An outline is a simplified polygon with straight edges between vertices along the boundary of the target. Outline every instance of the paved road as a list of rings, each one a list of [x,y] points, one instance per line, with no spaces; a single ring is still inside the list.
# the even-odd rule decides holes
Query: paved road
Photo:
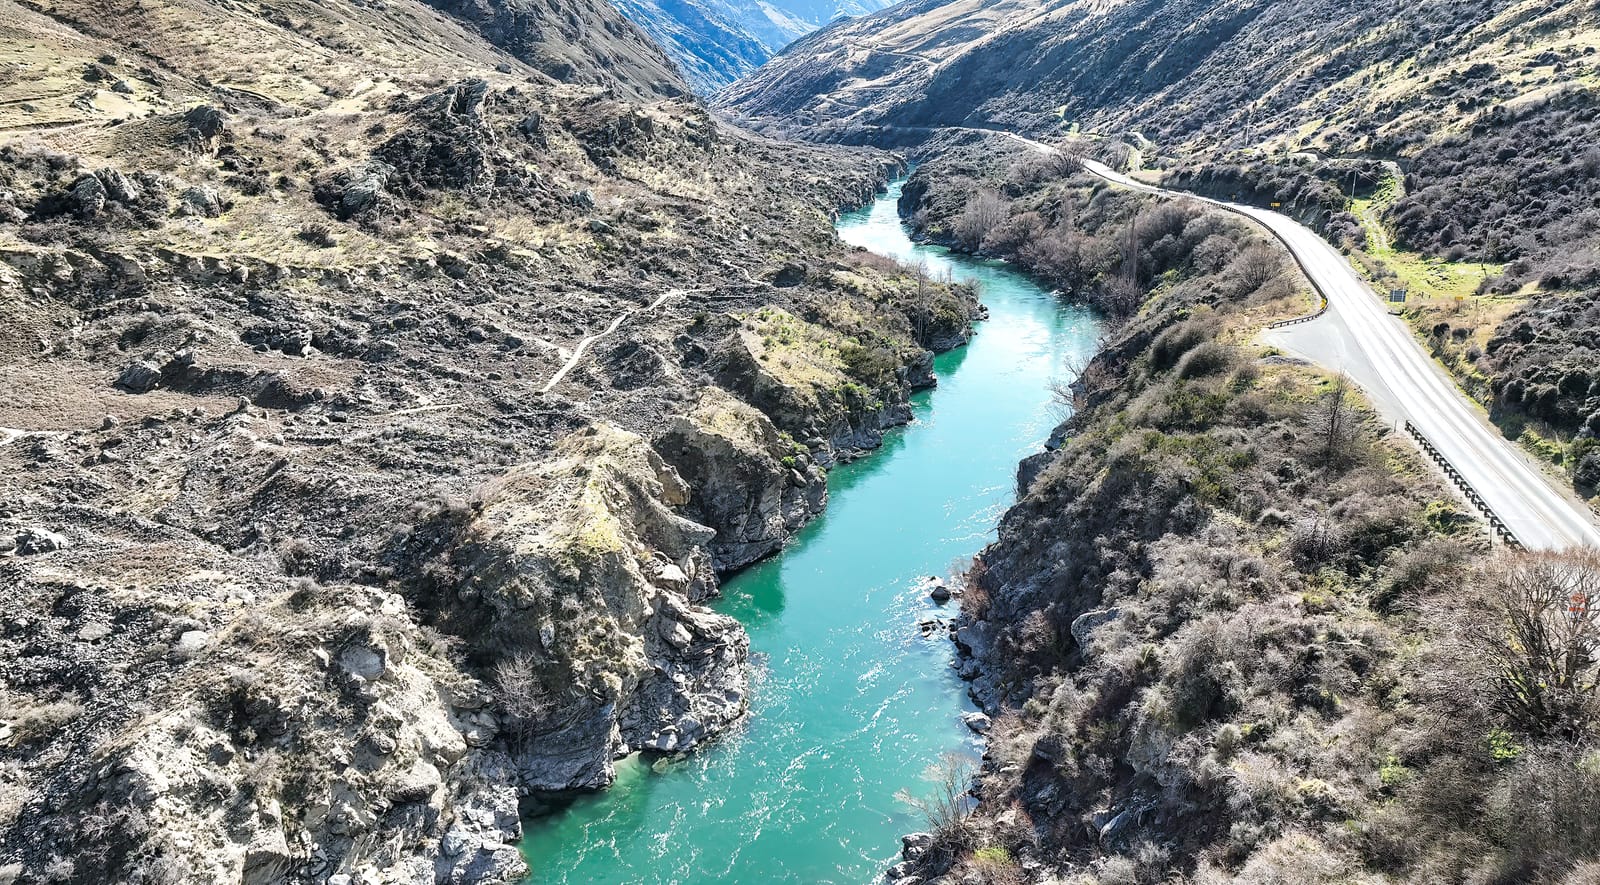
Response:
[[[1490,425],[1480,408],[1460,391],[1398,318],[1391,316],[1380,300],[1338,251],[1312,230],[1287,217],[1271,211],[1163,190],[1131,179],[1093,161],[1087,161],[1089,171],[1117,185],[1149,193],[1199,199],[1238,213],[1265,227],[1287,246],[1316,287],[1329,299],[1329,313],[1322,319],[1296,327],[1286,338],[1311,335],[1329,342],[1343,364],[1329,367],[1348,371],[1384,410],[1412,423],[1457,469],[1523,545],[1534,550],[1600,546],[1600,530],[1588,508],[1535,467],[1525,454]],[[1314,357],[1329,352],[1317,342],[1307,342]]]

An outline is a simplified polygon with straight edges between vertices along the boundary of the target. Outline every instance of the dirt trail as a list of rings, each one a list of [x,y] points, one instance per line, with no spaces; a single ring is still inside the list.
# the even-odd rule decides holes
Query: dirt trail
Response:
[[[541,392],[548,392],[561,382],[564,378],[581,360],[593,343],[614,333],[625,320],[637,313],[654,311],[670,298],[685,295],[692,291],[705,291],[674,289],[662,294],[647,306],[632,308],[618,315],[603,331],[585,338],[576,346],[571,357],[550,379],[541,389]]]

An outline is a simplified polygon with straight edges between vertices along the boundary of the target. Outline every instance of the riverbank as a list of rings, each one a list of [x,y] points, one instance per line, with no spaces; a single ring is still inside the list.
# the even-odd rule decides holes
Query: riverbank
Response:
[[[1593,733],[1598,713],[1590,700],[1533,714],[1514,703],[1528,672],[1577,653],[1592,674],[1592,631],[1579,630],[1548,660],[1525,654],[1506,623],[1564,624],[1565,586],[1600,587],[1600,567],[1593,558],[1491,555],[1482,525],[1343,380],[1257,344],[1262,325],[1300,310],[1303,283],[1276,246],[1233,219],[1184,202],[1152,203],[1070,175],[1011,189],[991,217],[991,232],[1022,222],[1043,241],[1073,244],[1072,260],[1138,281],[1139,298],[1069,393],[1078,411],[1052,433],[1051,450],[1023,461],[1020,500],[1003,515],[998,539],[973,561],[956,637],[974,693],[994,719],[972,816],[948,815],[898,874],[908,881],[1125,883],[1183,876],[1198,882],[1583,881],[1593,825],[1586,809],[1600,786],[1584,737]],[[1020,178],[1002,162],[951,187],[924,200],[924,225],[953,225],[969,206]]]
[[[877,878],[899,849],[899,835],[926,826],[913,801],[936,788],[929,773],[947,753],[978,755],[961,714],[971,712],[942,632],[926,637],[920,624],[952,616],[927,598],[920,580],[970,556],[991,538],[996,517],[1011,501],[1016,460],[1039,446],[1056,421],[1050,387],[1069,366],[1089,359],[1100,327],[1088,311],[1068,306],[1003,265],[972,261],[908,241],[895,210],[896,188],[863,211],[841,217],[840,236],[879,255],[925,263],[928,279],[975,277],[990,315],[967,346],[934,359],[939,385],[910,399],[914,423],[890,434],[872,456],[834,467],[828,477],[829,507],[779,554],[731,577],[714,609],[741,622],[750,637],[754,674],[747,722],[688,757],[629,760],[610,791],[581,798],[548,818],[530,822],[524,848],[537,882],[727,881],[864,882]]]

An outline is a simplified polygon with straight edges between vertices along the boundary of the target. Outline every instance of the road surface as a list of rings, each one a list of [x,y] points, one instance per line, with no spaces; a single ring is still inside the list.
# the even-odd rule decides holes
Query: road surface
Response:
[[[1557,486],[1513,443],[1505,439],[1489,422],[1479,406],[1469,399],[1430,357],[1398,318],[1392,317],[1377,296],[1337,250],[1309,228],[1277,212],[1163,189],[1129,178],[1100,163],[1086,160],[1085,169],[1115,185],[1150,194],[1199,200],[1241,215],[1267,229],[1287,247],[1316,288],[1328,299],[1328,311],[1318,319],[1274,332],[1271,337],[1327,366],[1345,372],[1366,391],[1382,413],[1400,423],[1407,421],[1448,461],[1523,547],[1539,550],[1600,548],[1600,531],[1588,506]],[[1057,152],[1052,146],[1011,133],[1000,133],[1037,151]]]
[[[1458,471],[1525,548],[1553,550],[1600,546],[1600,531],[1586,505],[1554,485],[1515,444],[1505,439],[1424,350],[1399,319],[1390,315],[1380,300],[1337,250],[1307,227],[1283,215],[1262,209],[1169,191],[1130,179],[1094,161],[1085,161],[1089,171],[1117,185],[1153,194],[1199,199],[1244,216],[1266,228],[1288,247],[1316,288],[1328,299],[1329,309],[1323,318],[1286,330],[1281,336],[1289,346],[1325,361],[1333,353],[1341,364],[1328,366],[1348,372],[1369,394],[1383,412],[1411,422]]]

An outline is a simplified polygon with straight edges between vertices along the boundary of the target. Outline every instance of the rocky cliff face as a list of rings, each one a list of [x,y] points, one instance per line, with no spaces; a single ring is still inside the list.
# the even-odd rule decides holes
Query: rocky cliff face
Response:
[[[716,388],[714,371],[735,330],[764,309],[806,318],[826,341],[872,343],[854,364],[798,349],[838,373],[789,380],[798,392],[784,420],[829,430],[850,422],[848,410],[805,411],[848,382],[864,404],[901,402],[926,367],[925,326],[953,342],[977,312],[970,291],[917,284],[908,272],[841,249],[831,233],[830,213],[868,198],[900,161],[883,154],[790,147],[717,124],[691,100],[656,101],[655,79],[614,86],[556,82],[458,22],[416,5],[339,3],[252,12],[203,4],[147,4],[123,17],[77,2],[43,13],[9,6],[42,86],[67,93],[0,107],[12,139],[0,145],[0,313],[0,387],[0,574],[13,593],[0,621],[0,881],[504,882],[521,876],[519,804],[540,792],[604,787],[617,753],[687,751],[737,721],[745,706],[745,641],[737,624],[704,608],[720,572],[775,550],[822,502],[820,452],[803,465],[762,404]],[[829,432],[836,455],[872,439]],[[733,513],[735,494],[772,511]],[[608,51],[578,40],[571,53]]]

